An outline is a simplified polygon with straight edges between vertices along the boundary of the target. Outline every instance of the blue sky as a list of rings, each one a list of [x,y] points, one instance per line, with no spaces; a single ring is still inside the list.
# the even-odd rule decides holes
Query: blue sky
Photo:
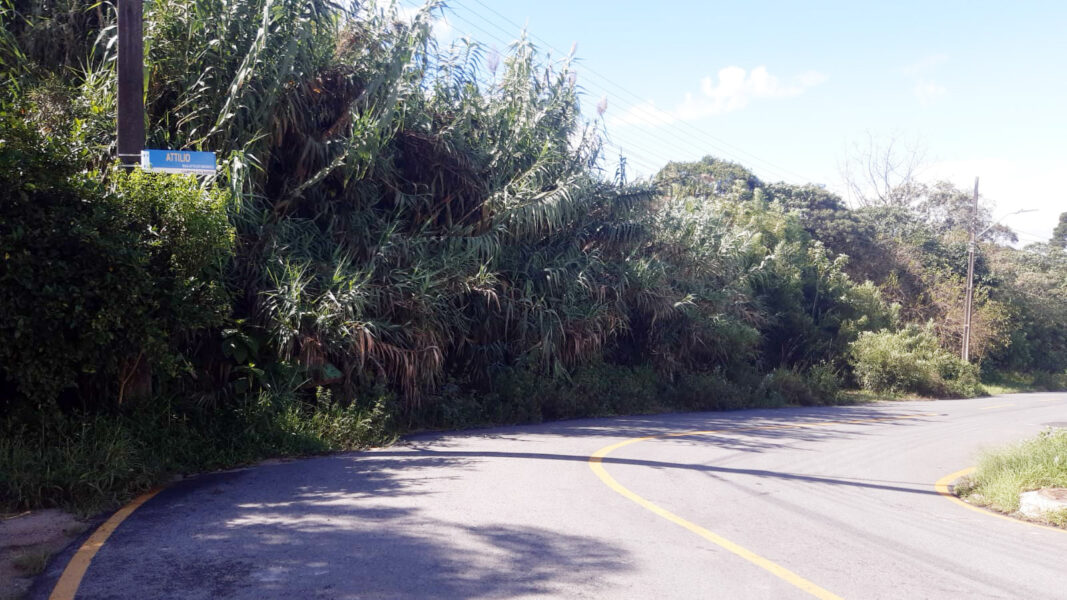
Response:
[[[1023,242],[1048,239],[1059,213],[1067,210],[1067,44],[1067,2],[1040,1],[814,2],[651,2],[571,0],[451,0],[438,33],[443,36],[466,35],[500,49],[526,26],[535,44],[557,56],[577,43],[579,81],[589,110],[606,95],[609,103],[604,117],[610,138],[629,158],[632,172],[648,175],[670,160],[694,160],[708,153],[740,162],[766,180],[820,183],[844,193],[840,167],[856,143],[893,137],[925,147],[924,180],[948,179],[967,189],[979,175],[983,195],[996,204],[996,215],[1024,208],[1037,210],[1004,220],[1018,230]]]

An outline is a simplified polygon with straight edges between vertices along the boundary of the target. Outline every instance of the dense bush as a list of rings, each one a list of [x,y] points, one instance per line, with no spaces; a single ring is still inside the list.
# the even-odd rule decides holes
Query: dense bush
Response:
[[[231,308],[221,279],[233,237],[225,213],[226,196],[217,190],[203,191],[194,179],[163,175],[114,173],[108,186],[82,172],[64,150],[12,118],[0,122],[0,251],[3,261],[0,278],[0,373],[5,383],[2,398],[10,404],[23,397],[38,411],[54,403],[63,391],[76,388],[80,405],[87,406],[151,393],[151,376],[174,376],[187,368],[187,350],[200,331],[221,325]]]
[[[665,392],[665,396],[672,405],[684,410],[738,410],[744,408],[772,406],[773,399],[758,395],[752,382],[739,382],[729,379],[721,370],[711,372],[691,372],[679,373]]]
[[[913,325],[909,325],[899,331],[863,332],[851,346],[850,359],[857,379],[864,388],[875,392],[910,393],[935,397],[972,397],[983,393],[979,380],[977,367],[964,362],[958,357],[941,348],[936,337],[929,329]]]
[[[790,369],[777,369],[766,375],[760,387],[761,394],[766,396],[772,403],[777,404],[800,406],[810,406],[835,404],[839,401],[841,385],[840,379],[834,368],[824,362],[812,367],[806,374]]]

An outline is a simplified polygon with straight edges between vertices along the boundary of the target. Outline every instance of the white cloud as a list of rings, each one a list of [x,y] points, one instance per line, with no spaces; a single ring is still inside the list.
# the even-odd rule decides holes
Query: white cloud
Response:
[[[933,103],[936,99],[941,97],[947,94],[947,89],[943,86],[932,81],[918,81],[913,88],[913,94],[923,106],[928,106]]]
[[[949,60],[948,54],[938,53],[926,56],[911,64],[900,67],[900,71],[905,75],[913,77],[917,77],[925,74],[933,70],[940,65],[943,64]]]
[[[660,109],[656,106],[655,102],[650,100],[645,102],[633,105],[627,108],[623,114],[618,116],[609,117],[609,123],[612,125],[634,125],[657,126],[672,123],[678,119],[671,113]],[[610,106],[607,113],[610,115]]]
[[[898,69],[912,84],[912,94],[922,106],[929,106],[939,98],[946,95],[948,91],[946,87],[933,80],[931,74],[941,65],[949,60],[948,55],[941,53],[926,56],[911,64],[903,66]]]
[[[818,71],[806,71],[797,76],[796,81],[805,88],[809,87],[813,87],[822,83],[828,79],[828,76]]]
[[[701,80],[699,93],[687,93],[680,104],[670,111],[658,108],[652,100],[632,106],[620,115],[608,117],[609,125],[630,125],[657,126],[681,120],[692,120],[743,109],[755,100],[798,96],[810,88],[827,81],[827,75],[814,71],[803,72],[786,83],[769,73],[765,66],[759,66],[749,71],[737,66],[730,66],[719,70],[717,77],[706,77]]]

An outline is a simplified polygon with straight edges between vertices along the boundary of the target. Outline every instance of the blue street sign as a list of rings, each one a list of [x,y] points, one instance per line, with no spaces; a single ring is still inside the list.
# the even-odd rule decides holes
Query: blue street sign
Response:
[[[173,173],[214,174],[216,170],[216,158],[214,152],[204,152],[173,150],[155,150],[147,149],[141,151],[141,168],[146,171]]]

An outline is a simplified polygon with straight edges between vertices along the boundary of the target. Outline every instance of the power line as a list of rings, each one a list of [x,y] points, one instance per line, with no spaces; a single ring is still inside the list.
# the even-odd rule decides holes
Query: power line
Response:
[[[1021,238],[1028,238],[1035,241],[1045,242],[1049,240],[1051,236],[1040,234],[1035,234],[1035,233],[1012,229],[1013,233],[1017,236]]]
[[[616,149],[629,165],[635,165],[648,172],[652,176],[671,160],[662,155],[646,152],[642,154],[637,154],[624,150],[622,146],[610,138],[604,140],[604,147]],[[476,24],[453,12],[452,16],[468,25],[492,39],[506,46],[512,43],[488,31]],[[475,79],[479,84],[489,87],[497,83],[475,73]],[[409,8],[418,8],[418,5],[403,5]],[[459,31],[467,37],[472,37],[466,32]],[[672,143],[669,139],[666,143]]]
[[[647,169],[653,174],[661,168],[653,163],[658,160],[664,165],[672,160],[661,155],[653,156],[646,152],[644,161],[636,160],[632,162],[643,162]],[[510,43],[470,21],[457,14],[453,13],[454,17],[467,24],[494,40],[502,44],[506,45]],[[653,135],[654,138],[669,145],[676,146],[676,140],[668,139],[657,135]],[[621,150],[623,148],[610,137],[606,141],[606,145],[613,145]],[[634,142],[634,146],[641,145]],[[632,156],[628,158],[636,158]]]
[[[668,163],[676,161],[681,157],[668,157],[662,154],[651,152],[646,148],[640,155],[632,150],[625,150],[623,146],[638,147],[648,144],[627,136],[607,134],[603,146],[616,149],[629,164],[637,166],[648,172],[649,176],[653,175]],[[684,154],[689,152],[700,155],[705,155],[707,149],[698,145],[688,137],[674,137],[664,131],[664,135],[645,131],[645,137],[654,139]],[[506,47],[513,43],[471,21],[453,10],[451,16]],[[490,25],[507,34],[507,30],[499,24],[473,11],[471,12]],[[476,77],[477,82],[487,86],[496,82]],[[771,172],[785,181],[791,178],[779,172]],[[605,94],[621,101],[618,96],[601,87]],[[649,109],[642,105],[632,105],[624,108]],[[467,32],[456,30],[462,35],[469,38],[473,37]],[[791,183],[803,183],[802,179]],[[549,46],[549,50],[558,51]],[[418,8],[416,5],[408,8]]]
[[[706,149],[697,145],[687,137],[672,137],[668,138],[656,133],[646,131],[645,135],[665,144],[678,148],[681,143],[689,146],[689,151],[702,155],[706,153]],[[499,42],[506,45],[510,43],[502,39],[497,35],[486,30],[477,24],[472,22],[453,10],[452,16]],[[506,29],[499,24],[476,12],[471,11],[474,15],[496,28],[506,33]],[[632,108],[644,111],[651,115],[655,115],[642,103],[640,104],[624,105],[622,110]],[[598,88],[603,91],[605,96],[611,97],[623,103],[624,101],[615,94],[602,87]],[[776,175],[785,179],[790,179],[776,171]],[[550,46],[549,46],[549,50],[560,52]],[[612,134],[608,134],[609,139],[616,136]],[[536,36],[530,35],[537,40]],[[724,151],[726,155],[730,153]]]
[[[655,175],[663,166],[654,161],[658,159],[652,159],[638,155],[631,154],[622,147],[611,143],[605,143],[605,147],[617,151],[620,158],[624,159],[629,164],[635,164],[648,172],[649,176]]]
[[[681,147],[686,144],[689,148],[689,152],[704,155],[707,149],[698,145],[690,139],[692,136],[683,137],[673,136],[669,138],[663,136],[657,133],[646,131],[644,136],[652,138],[671,147],[678,149],[683,152],[687,152]],[[475,29],[481,32],[490,38],[506,46],[511,43],[464,17],[453,9],[451,12],[451,16]],[[767,170],[776,176],[787,181],[794,178],[785,174],[789,172],[749,153],[744,152],[758,161],[771,166]],[[486,17],[476,12],[470,11],[476,16],[496,28],[506,33],[506,28]],[[651,113],[642,100],[641,104],[624,105],[623,109],[634,108]],[[590,70],[588,72],[620,89],[625,89],[600,75]],[[613,97],[621,103],[625,102],[615,94],[606,90],[603,86],[599,88],[604,91],[606,96]],[[719,147],[714,143],[709,143],[709,145],[721,151],[729,158],[735,158],[730,152],[726,151]],[[559,52],[557,49],[553,48],[541,39],[531,34],[531,37],[545,43],[549,50]],[[802,184],[806,179],[801,176],[795,176],[799,178],[790,183],[798,183]],[[677,131],[681,130],[671,122],[666,125]],[[488,7],[485,7],[495,14],[500,15],[496,11]],[[693,130],[699,135],[708,135],[702,133],[698,130]],[[671,162],[671,159],[665,159],[663,163]],[[609,138],[617,137],[609,134]],[[512,22],[504,17],[505,21]],[[627,92],[632,96],[636,97],[631,93]]]
[[[798,182],[802,183],[810,179],[761,158],[739,147],[713,135],[689,123],[682,121],[676,121],[686,128],[697,134],[729,148],[733,148],[736,152],[747,156],[754,160],[772,168],[780,174],[785,173],[797,178]],[[584,69],[587,73],[605,82],[638,102],[632,106],[642,109],[648,110],[643,99],[624,87],[592,69]],[[522,27],[485,3],[481,0],[472,0],[510,25],[521,29]],[[541,42],[552,51],[559,52],[559,50],[554,48],[545,40],[536,35],[531,33],[530,37]],[[681,129],[673,122],[664,124],[677,130]],[[486,17],[479,15],[483,20],[490,21]],[[456,14],[454,9],[452,14]],[[499,28],[503,28],[494,23]]]

